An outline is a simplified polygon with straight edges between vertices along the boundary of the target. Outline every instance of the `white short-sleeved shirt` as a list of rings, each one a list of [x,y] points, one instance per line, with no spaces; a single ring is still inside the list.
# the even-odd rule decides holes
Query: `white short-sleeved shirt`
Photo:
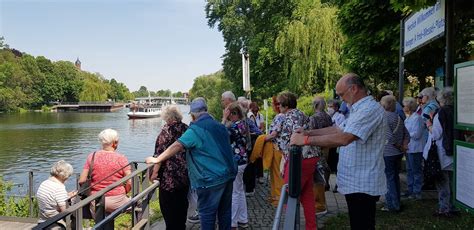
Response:
[[[386,185],[385,168],[383,153],[385,142],[385,136],[386,124],[384,116],[384,109],[371,96],[367,96],[356,102],[352,107],[348,119],[343,122],[340,127],[344,132],[353,134],[359,138],[348,145],[340,148],[337,179],[338,189],[341,194],[361,193],[377,196],[385,194],[387,189]]]
[[[66,190],[65,185],[53,180],[50,177],[50,179],[43,181],[40,185],[36,194],[40,211],[39,216],[40,219],[39,222],[43,222],[47,219],[56,215],[59,213],[59,206],[65,206],[68,195]]]

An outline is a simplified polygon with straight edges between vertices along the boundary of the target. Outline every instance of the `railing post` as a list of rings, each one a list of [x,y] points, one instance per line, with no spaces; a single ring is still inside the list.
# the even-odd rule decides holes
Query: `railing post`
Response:
[[[72,229],[78,230],[82,230],[83,228],[83,210],[84,209],[80,208],[75,211],[75,215],[72,217],[72,221],[71,225],[75,227]],[[76,174],[76,191],[79,191],[80,186],[79,182],[80,176],[80,174]],[[81,200],[79,195],[72,199],[78,199],[77,203],[79,203]],[[76,200],[72,200],[73,205],[75,201]],[[87,208],[90,208],[90,205],[88,204],[89,207]]]
[[[141,209],[140,214],[141,212],[140,218],[143,219],[147,219],[147,223],[144,228],[145,229],[150,229],[149,207],[149,206],[151,198],[152,199],[154,192],[152,192],[147,194],[141,205]],[[144,170],[142,174],[142,188],[148,188],[148,187],[150,183],[149,181],[148,170]]]
[[[139,189],[140,181],[137,174],[136,176],[132,177],[132,198],[136,196],[139,192]],[[139,221],[139,217],[135,211],[136,205],[137,204],[133,204],[131,208],[132,208],[132,227],[136,225]],[[132,172],[136,171],[138,166],[138,162],[134,162],[131,164],[132,168]]]
[[[28,189],[29,211],[29,217],[33,217],[33,185],[33,171],[29,171],[29,185]]]

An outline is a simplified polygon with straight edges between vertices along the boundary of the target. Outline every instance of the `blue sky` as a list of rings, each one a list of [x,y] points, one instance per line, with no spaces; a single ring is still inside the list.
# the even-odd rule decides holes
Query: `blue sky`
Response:
[[[133,91],[144,85],[150,90],[169,89],[173,91],[187,91],[192,87],[193,79],[200,75],[213,73],[222,68],[222,56],[224,52],[224,42],[221,34],[217,29],[208,27],[204,9],[205,0],[36,0],[0,0],[0,34],[11,47],[36,56],[44,56],[54,61],[61,60],[75,61],[78,56],[82,63],[82,69],[91,72],[99,72],[108,79],[114,78],[124,83]]]

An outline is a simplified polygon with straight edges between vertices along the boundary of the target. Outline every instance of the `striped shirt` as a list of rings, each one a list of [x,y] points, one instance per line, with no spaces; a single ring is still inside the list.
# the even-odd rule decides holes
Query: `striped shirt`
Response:
[[[338,168],[337,182],[340,194],[365,193],[374,196],[382,195],[386,193],[386,180],[384,171],[385,167],[383,156],[383,150],[385,142],[385,135],[386,125],[384,115],[384,109],[370,96],[366,96],[358,101],[353,105],[348,118],[341,126],[343,132],[353,134],[359,138],[346,146],[340,148]]]
[[[386,140],[384,150],[384,156],[394,156],[402,154],[402,148],[404,140],[409,140],[410,137],[402,119],[396,112],[385,111],[385,120],[387,124],[386,135]]]
[[[66,206],[66,200],[68,199],[68,195],[64,185],[57,181],[53,181],[55,180],[50,178],[41,183],[36,194],[38,202],[39,210],[40,210],[39,217],[40,218],[39,222],[43,222],[47,219],[54,216],[59,213],[59,206]]]

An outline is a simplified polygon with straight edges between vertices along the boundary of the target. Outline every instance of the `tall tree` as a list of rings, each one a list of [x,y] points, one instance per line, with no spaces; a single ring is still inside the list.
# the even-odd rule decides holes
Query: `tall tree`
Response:
[[[296,6],[289,22],[283,28],[276,40],[276,48],[283,58],[286,72],[289,77],[290,89],[294,92],[308,95],[314,93],[324,91],[329,91],[335,84],[334,79],[341,74],[343,70],[340,56],[344,39],[342,33],[338,27],[336,18],[337,8],[329,4],[323,4],[318,0],[307,0],[305,1],[300,1]]]

